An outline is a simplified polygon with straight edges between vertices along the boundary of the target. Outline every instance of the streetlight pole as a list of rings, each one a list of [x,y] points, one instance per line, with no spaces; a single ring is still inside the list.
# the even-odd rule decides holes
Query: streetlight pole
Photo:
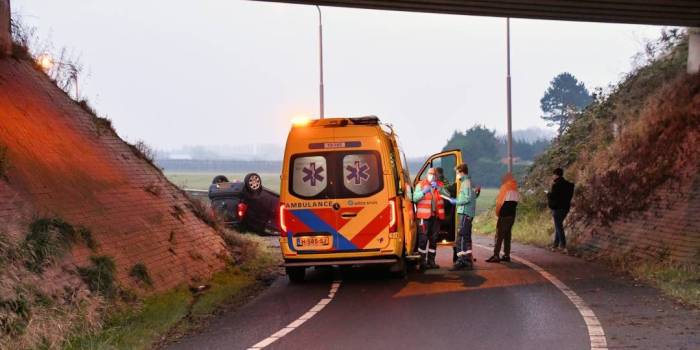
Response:
[[[510,18],[507,18],[506,24],[507,44],[507,137],[508,159],[508,172],[512,174],[513,168],[512,138],[512,122],[511,87],[511,82],[510,59]]]
[[[323,70],[323,45],[322,22],[322,15],[320,7],[317,4],[316,6],[319,16],[319,54],[320,76],[320,83],[319,87],[320,99],[320,119],[324,119],[324,93]]]

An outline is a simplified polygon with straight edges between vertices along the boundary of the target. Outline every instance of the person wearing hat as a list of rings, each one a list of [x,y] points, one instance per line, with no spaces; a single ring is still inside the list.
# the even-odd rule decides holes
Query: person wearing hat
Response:
[[[413,194],[413,202],[416,203],[416,216],[419,220],[418,250],[420,254],[420,269],[432,269],[439,268],[435,261],[436,253],[437,236],[439,231],[441,221],[445,219],[445,204],[442,196],[449,198],[449,193],[444,189],[444,185],[438,178],[436,168],[430,168],[425,179],[421,180],[417,185]]]

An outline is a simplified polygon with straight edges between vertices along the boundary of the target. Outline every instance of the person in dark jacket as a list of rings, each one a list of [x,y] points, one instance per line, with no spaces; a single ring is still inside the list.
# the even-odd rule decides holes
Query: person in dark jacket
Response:
[[[552,248],[556,249],[560,248],[566,251],[566,239],[563,224],[564,221],[569,212],[574,190],[574,184],[566,180],[563,176],[563,169],[558,168],[553,171],[553,181],[551,189],[547,194],[548,206],[551,210],[553,218],[555,230],[554,240]]]

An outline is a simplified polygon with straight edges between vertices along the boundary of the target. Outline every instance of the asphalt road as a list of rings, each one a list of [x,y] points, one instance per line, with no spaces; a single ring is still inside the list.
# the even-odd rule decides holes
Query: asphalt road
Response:
[[[538,272],[520,262],[493,264],[483,262],[490,254],[485,248],[476,248],[477,266],[474,271],[450,272],[451,247],[443,247],[438,254],[442,268],[423,273],[413,272],[405,279],[390,278],[383,270],[368,268],[345,270],[333,269],[309,270],[306,284],[295,285],[282,278],[244,307],[224,314],[214,319],[202,333],[188,336],[169,346],[170,349],[246,349],[257,345],[266,345],[265,349],[479,349],[591,349],[589,331],[581,311],[560,289]],[[533,262],[564,283],[597,315],[604,330],[609,348],[670,349],[700,349],[700,312],[684,307],[662,297],[654,290],[610,273],[602,267],[574,258],[535,248],[516,245],[513,254]],[[477,242],[488,245],[488,240],[480,237]],[[331,287],[338,282],[337,290]]]

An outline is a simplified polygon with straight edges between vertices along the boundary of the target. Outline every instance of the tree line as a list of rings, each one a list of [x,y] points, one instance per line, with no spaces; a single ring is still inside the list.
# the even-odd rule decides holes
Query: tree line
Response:
[[[463,131],[456,130],[448,140],[443,150],[461,149],[464,160],[470,168],[470,174],[475,184],[486,187],[499,187],[501,176],[507,172],[507,140],[503,137],[498,137],[495,130],[491,130],[481,125],[475,125]],[[593,97],[582,82],[578,81],[572,74],[564,72],[553,78],[540,101],[540,105],[542,112],[541,118],[546,121],[548,125],[557,127],[558,135],[562,134],[578,115],[593,101]],[[513,151],[514,161],[513,172],[516,177],[522,178],[528,170],[531,163],[550,146],[551,141],[547,139],[531,140],[513,139]]]

